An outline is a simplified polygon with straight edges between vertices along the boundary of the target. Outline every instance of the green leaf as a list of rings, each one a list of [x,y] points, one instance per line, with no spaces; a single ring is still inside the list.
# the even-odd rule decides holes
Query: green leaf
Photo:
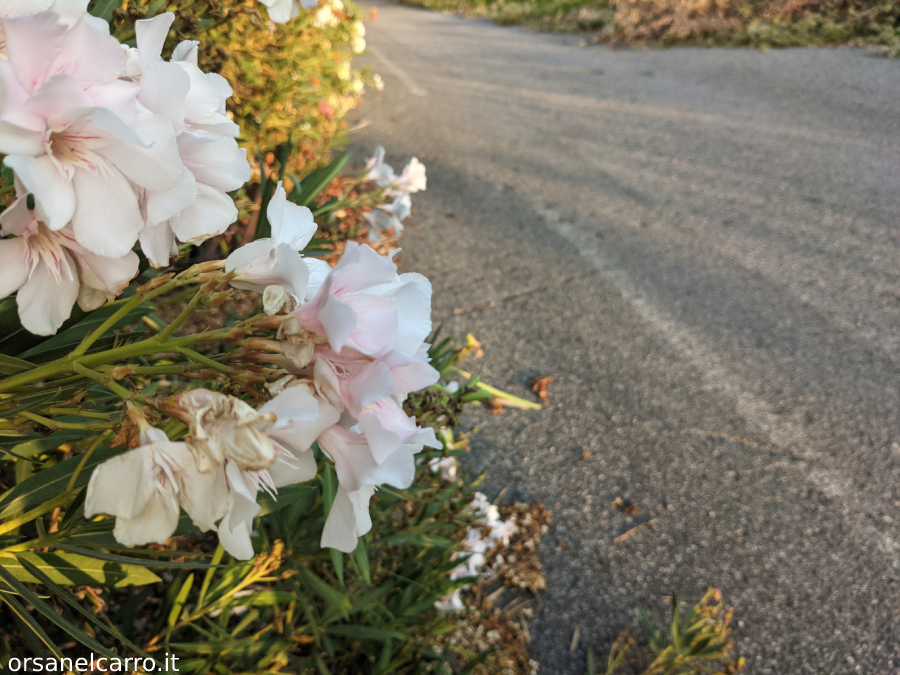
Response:
[[[83,339],[97,328],[108,318],[119,309],[119,304],[109,304],[91,313],[85,318],[69,328],[62,330],[48,339],[20,354],[20,358],[28,358],[38,363],[45,362],[65,355],[81,343]],[[152,303],[143,303],[127,314],[114,324],[107,333],[108,337],[98,341],[87,353],[90,353],[98,349],[111,347],[116,337],[109,335],[120,328],[136,322],[144,316],[156,310]],[[121,339],[128,336],[117,336]]]
[[[476,667],[485,661],[486,658],[494,651],[491,647],[483,651],[472,661],[464,668],[459,671],[459,675],[471,675]]]
[[[61,616],[35,593],[24,585],[6,570],[0,567],[0,578],[5,582],[35,609],[39,613],[52,623],[88,648],[109,658],[118,657],[92,637],[88,635]]]
[[[80,615],[124,644],[144,658],[153,658],[126,638],[116,629],[107,625],[101,621],[92,613],[85,609],[77,599],[68,591],[54,582],[51,578],[32,563],[24,559],[19,560],[25,569],[59,598],[65,602]]]
[[[331,548],[329,550],[331,559],[340,584],[344,586],[344,554],[337,549]]]
[[[72,475],[82,460],[83,455],[76,455],[47,469],[40,471],[31,478],[0,495],[0,518],[6,518],[27,511],[64,492]],[[72,489],[84,486],[88,481],[93,468],[107,459],[121,452],[120,448],[99,447],[85,463]]]
[[[407,634],[391,630],[358,625],[337,624],[328,627],[325,631],[329,634],[343,636],[361,640],[374,640],[381,641],[393,639],[402,640],[406,640]]]
[[[239,606],[266,607],[273,606],[278,604],[294,602],[298,599],[296,595],[285,591],[269,590],[264,590],[250,595],[230,598],[230,602],[220,606],[231,607]]]
[[[324,600],[328,606],[330,611],[336,611],[345,617],[349,617],[349,611],[351,604],[348,598],[305,567],[298,568],[298,575],[301,581],[306,588]]]
[[[30,363],[27,361],[11,356],[0,354],[0,375],[10,375],[15,374],[29,370],[35,367],[34,364]]]
[[[93,16],[101,18],[109,22],[112,19],[114,10],[119,8],[122,5],[121,0],[95,0],[90,10],[90,12]]]
[[[181,614],[188,596],[193,585],[194,575],[192,572],[185,580],[180,589],[176,597],[168,617],[168,626],[170,631],[176,624]]]
[[[15,552],[15,559],[6,557],[0,558],[0,565],[21,582],[38,584],[38,580],[28,572],[20,560],[26,561],[37,567],[55,582],[64,585],[82,585],[110,587],[142,586],[162,581],[157,575],[140,565],[128,565],[106,562],[71,553]]]
[[[278,489],[277,495],[273,496],[267,493],[260,495],[258,502],[261,508],[259,516],[265,516],[279,511],[309,496],[318,490],[314,485],[298,485]]]
[[[76,441],[91,433],[83,430],[60,430],[45,436],[41,436],[37,434],[28,434],[35,436],[31,439],[14,445],[10,448],[11,453],[19,457],[32,457],[58,448],[62,445]],[[1,448],[6,443],[0,443]]]
[[[300,185],[299,204],[308,207],[314,200],[332,181],[343,170],[349,159],[349,154],[345,151],[336,158],[328,165],[314,171],[304,178]]]
[[[359,538],[357,547],[350,556],[367,584],[371,585],[371,577],[368,552],[363,538]]]
[[[47,407],[54,402],[63,399],[68,398],[81,387],[74,385],[54,388],[50,384],[46,391],[35,392],[26,394],[17,395],[11,401],[16,405],[0,410],[0,418],[9,419],[17,414]],[[4,403],[5,404],[11,400],[7,398]]]
[[[0,593],[0,601],[5,602],[18,620],[27,627],[52,654],[58,658],[62,657],[59,650],[40,625],[34,618],[15,598],[4,593]]]
[[[331,464],[326,464],[322,472],[323,508],[325,517],[327,518],[336,495],[337,484],[337,480],[335,472]]]
[[[143,559],[127,556],[108,553],[101,551],[77,546],[67,543],[59,543],[54,546],[61,550],[109,562],[128,564],[137,564],[150,568],[197,569],[204,569],[211,568],[224,569],[232,565],[220,565],[197,562],[190,562]],[[140,551],[140,553],[155,554],[163,553],[158,551]],[[185,552],[181,555],[190,555]]]

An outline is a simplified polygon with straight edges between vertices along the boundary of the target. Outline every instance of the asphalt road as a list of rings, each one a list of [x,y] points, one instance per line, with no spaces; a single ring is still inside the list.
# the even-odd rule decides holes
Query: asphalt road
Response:
[[[586,646],[602,654],[641,607],[654,607],[673,590],[693,601],[709,586],[719,587],[736,610],[736,648],[748,658],[747,673],[900,673],[900,70],[900,61],[874,58],[859,50],[618,50],[578,47],[576,38],[532,33],[386,3],[375,3],[380,12],[369,30],[369,62],[388,84],[353,115],[357,157],[383,143],[396,166],[415,154],[428,166],[428,191],[416,196],[402,254],[406,269],[427,273],[435,284],[435,313],[456,334],[475,333],[487,352],[477,368],[488,382],[525,397],[533,375],[553,375],[552,402],[544,411],[473,416],[481,431],[472,445],[471,471],[487,470],[487,492],[547,503],[556,522],[541,547],[549,586],[531,627],[534,655],[545,675],[581,674]],[[616,496],[636,503],[642,512],[630,520],[610,503]],[[617,544],[614,538],[647,518],[655,521]],[[574,655],[568,649],[576,626],[582,638]]]

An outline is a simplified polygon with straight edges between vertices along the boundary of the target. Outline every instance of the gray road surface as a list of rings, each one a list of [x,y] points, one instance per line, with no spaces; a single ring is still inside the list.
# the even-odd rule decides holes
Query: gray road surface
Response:
[[[751,673],[900,674],[900,78],[900,60],[877,59],[857,50],[730,51],[681,49],[636,51],[578,47],[576,38],[531,33],[379,2],[367,60],[388,84],[354,114],[357,157],[383,143],[396,166],[415,154],[428,166],[429,190],[415,198],[403,253],[405,269],[426,272],[435,283],[435,313],[455,333],[474,332],[487,352],[478,367],[487,381],[525,397],[533,375],[553,375],[552,403],[541,413],[479,414],[470,470],[487,470],[487,491],[549,504],[556,523],[541,548],[549,585],[532,626],[533,650],[545,675],[581,674],[587,645],[603,654],[619,631],[634,622],[637,607],[655,606],[674,589],[692,601],[715,585],[736,608],[736,645]],[[630,520],[609,503],[618,496],[638,504],[643,513]],[[618,544],[613,539],[646,518],[656,522]],[[576,626],[583,637],[574,655],[567,651]]]

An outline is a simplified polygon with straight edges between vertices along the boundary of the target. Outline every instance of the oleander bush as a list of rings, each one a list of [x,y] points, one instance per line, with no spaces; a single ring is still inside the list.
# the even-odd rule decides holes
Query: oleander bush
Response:
[[[41,0],[28,4],[0,0],[3,57],[0,151],[3,155],[0,224],[0,666],[8,671],[35,670],[24,658],[132,660],[107,669],[152,671],[176,662],[180,673],[448,673],[449,652],[432,648],[437,636],[454,628],[434,606],[466,583],[458,542],[482,517],[470,507],[475,482],[431,473],[465,451],[465,437],[453,435],[464,407],[497,394],[456,366],[472,347],[458,347],[431,326],[431,283],[419,273],[399,273],[392,253],[359,242],[398,236],[415,192],[426,188],[425,168],[413,158],[397,175],[379,150],[356,176],[343,176],[348,156],[325,159],[347,102],[333,101],[361,37],[351,10],[336,4],[308,12],[295,0],[266,0],[265,8],[249,2],[94,2]],[[241,215],[242,194],[256,200],[257,215],[239,237],[227,235]],[[308,111],[332,106],[332,127]],[[474,669],[487,654],[460,654]]]

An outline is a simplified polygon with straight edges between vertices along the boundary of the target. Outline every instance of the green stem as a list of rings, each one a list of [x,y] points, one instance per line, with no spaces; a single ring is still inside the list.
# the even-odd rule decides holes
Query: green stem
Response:
[[[99,436],[95,442],[91,446],[83,455],[81,460],[70,478],[65,491],[66,493],[71,492],[80,473],[93,453],[99,446],[110,434],[106,433]]]
[[[483,383],[479,381],[476,384],[477,387],[491,394],[497,398],[508,401],[514,404],[518,407],[534,410],[542,410],[542,405],[525,400]],[[456,370],[460,376],[470,379],[474,376],[457,368]]]
[[[71,356],[76,357],[83,355],[92,345],[120,320],[143,302],[143,294],[139,291],[130,300],[126,302],[116,311],[111,315],[96,329],[84,338],[82,342],[71,352]]]
[[[15,375],[0,380],[0,393],[5,393],[20,387],[74,371],[96,380],[97,378],[82,372],[78,367],[89,369],[94,367],[143,355],[178,352],[181,347],[186,347],[203,342],[224,340],[233,334],[236,325],[203,333],[175,338],[163,343],[158,340],[158,336],[105,351],[77,357],[70,355]],[[238,327],[252,323],[253,319],[241,323]],[[96,371],[90,371],[97,375]]]
[[[108,421],[110,416],[106,413],[102,413],[90,411],[86,411],[79,408],[48,408],[40,412],[45,415],[68,415],[101,420]]]
[[[230,374],[234,372],[234,369],[205,356],[187,347],[178,348],[178,352],[196,362],[219,372],[226,374]]]
[[[133,398],[140,398],[138,395],[130,391],[112,379],[77,362],[72,364],[72,369],[86,377],[97,382],[119,396],[124,400],[130,400]]]
[[[55,420],[33,413],[27,411],[19,413],[21,416],[38,423],[51,429],[60,430],[108,430],[112,428],[113,423],[88,423],[84,424],[59,422]]]

